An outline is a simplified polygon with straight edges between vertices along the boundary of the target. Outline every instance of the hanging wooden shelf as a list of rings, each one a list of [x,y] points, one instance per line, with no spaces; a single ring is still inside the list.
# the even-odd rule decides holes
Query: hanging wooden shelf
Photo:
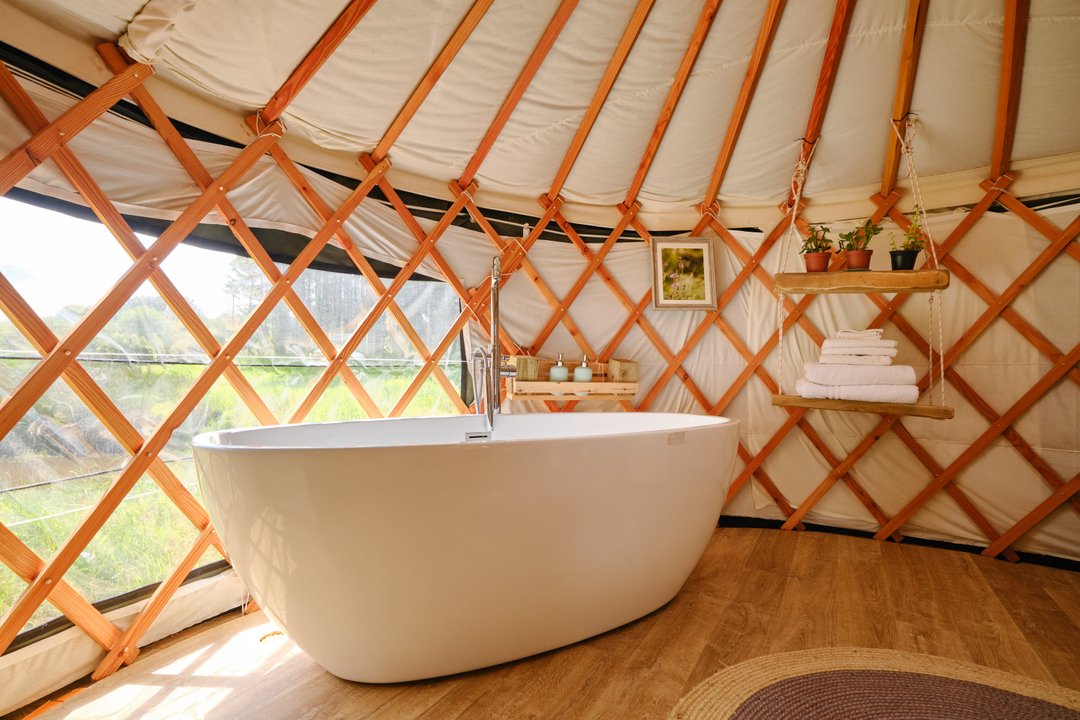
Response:
[[[843,293],[904,293],[927,292],[944,289],[950,285],[950,274],[947,270],[939,268],[928,270],[902,271],[842,271],[806,273],[779,273],[774,276],[774,289],[785,293],[808,294]]]
[[[772,404],[776,406],[793,407],[827,410],[834,410],[894,415],[915,416],[941,420],[952,419],[955,413],[954,408],[947,406],[841,400],[811,398],[789,395],[772,395]]]

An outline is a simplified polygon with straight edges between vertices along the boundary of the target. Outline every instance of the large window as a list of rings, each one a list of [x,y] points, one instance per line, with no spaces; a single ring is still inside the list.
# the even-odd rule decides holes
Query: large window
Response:
[[[44,560],[54,554],[121,471],[129,455],[96,412],[62,380],[57,381],[0,442],[0,522]],[[63,337],[114,284],[131,262],[102,225],[0,197],[0,272],[55,337]],[[203,371],[210,357],[147,281],[78,357],[78,364],[144,439],[154,433]],[[142,478],[64,578],[93,602],[104,601],[160,581],[169,574],[192,545],[197,531],[148,475]],[[228,341],[266,295],[271,284],[251,259],[183,245],[168,256],[160,268],[220,344]],[[293,312],[282,301],[235,359],[240,372],[280,422],[287,422],[329,363],[324,353]],[[347,362],[383,415],[391,412],[423,362],[402,325],[386,310]],[[342,347],[379,297],[363,277],[353,274],[307,270],[293,287],[334,347]],[[221,377],[172,437],[161,458],[193,495],[200,495],[189,448],[192,435],[209,430],[260,424],[226,377]],[[460,312],[458,299],[447,285],[435,281],[407,282],[396,301],[428,349],[437,346]],[[20,325],[0,316],[0,396],[9,395],[38,363],[40,337],[28,339]],[[341,379],[336,376],[303,420],[310,421],[364,418],[364,409]],[[406,409],[406,415],[449,414],[456,409],[445,388],[429,377]],[[26,586],[8,566],[0,564],[0,614],[8,610]],[[461,336],[439,363],[456,388],[462,387]],[[48,602],[32,618],[27,630],[60,616]],[[221,560],[211,548],[199,565]]]

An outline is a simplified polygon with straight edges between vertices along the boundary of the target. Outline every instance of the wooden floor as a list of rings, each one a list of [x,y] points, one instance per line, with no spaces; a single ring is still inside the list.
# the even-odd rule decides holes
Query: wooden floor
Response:
[[[1080,573],[1024,564],[1016,565],[959,552],[820,533],[730,528],[717,530],[701,562],[680,594],[667,606],[637,622],[573,646],[494,668],[427,682],[372,686],[341,681],[320,669],[258,613],[222,622],[144,654],[136,663],[43,713],[43,718],[214,718],[224,720],[291,718],[431,718],[662,718],[688,689],[728,665],[766,654],[819,647],[858,646],[922,652],[977,663],[1080,690]]]

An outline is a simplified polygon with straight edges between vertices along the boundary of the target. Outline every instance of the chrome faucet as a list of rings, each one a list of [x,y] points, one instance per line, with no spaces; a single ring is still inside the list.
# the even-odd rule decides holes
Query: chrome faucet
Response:
[[[509,357],[502,355],[500,346],[499,291],[501,280],[501,261],[499,256],[494,256],[492,262],[490,294],[490,327],[491,343],[489,349],[477,348],[473,354],[473,368],[476,410],[477,414],[481,414],[481,394],[484,398],[485,429],[488,434],[493,430],[495,413],[501,414],[500,391],[501,377],[516,377],[515,367],[509,364]]]

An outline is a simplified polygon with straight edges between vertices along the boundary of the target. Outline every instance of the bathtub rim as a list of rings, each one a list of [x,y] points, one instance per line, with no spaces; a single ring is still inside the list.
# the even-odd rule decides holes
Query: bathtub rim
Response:
[[[483,416],[468,414],[395,418],[365,418],[350,420],[290,423],[216,430],[197,434],[191,440],[192,449],[215,451],[286,451],[315,450],[325,452],[335,451],[433,447],[502,445],[524,443],[554,442],[573,439],[594,439],[703,430],[730,425],[737,426],[742,422],[737,418],[689,413],[651,412],[645,411],[642,415],[699,419],[694,424],[615,432],[595,433],[587,429],[572,435],[545,435],[472,441],[460,440],[452,442],[430,442],[414,441],[380,445],[310,444],[253,444],[247,445],[213,442],[223,435],[283,430],[291,428],[386,422],[430,421],[445,418],[475,418],[478,423]],[[634,415],[625,412],[586,412],[573,415],[593,416]],[[558,415],[558,413],[508,413],[507,416],[523,417],[532,415],[543,417]]]

